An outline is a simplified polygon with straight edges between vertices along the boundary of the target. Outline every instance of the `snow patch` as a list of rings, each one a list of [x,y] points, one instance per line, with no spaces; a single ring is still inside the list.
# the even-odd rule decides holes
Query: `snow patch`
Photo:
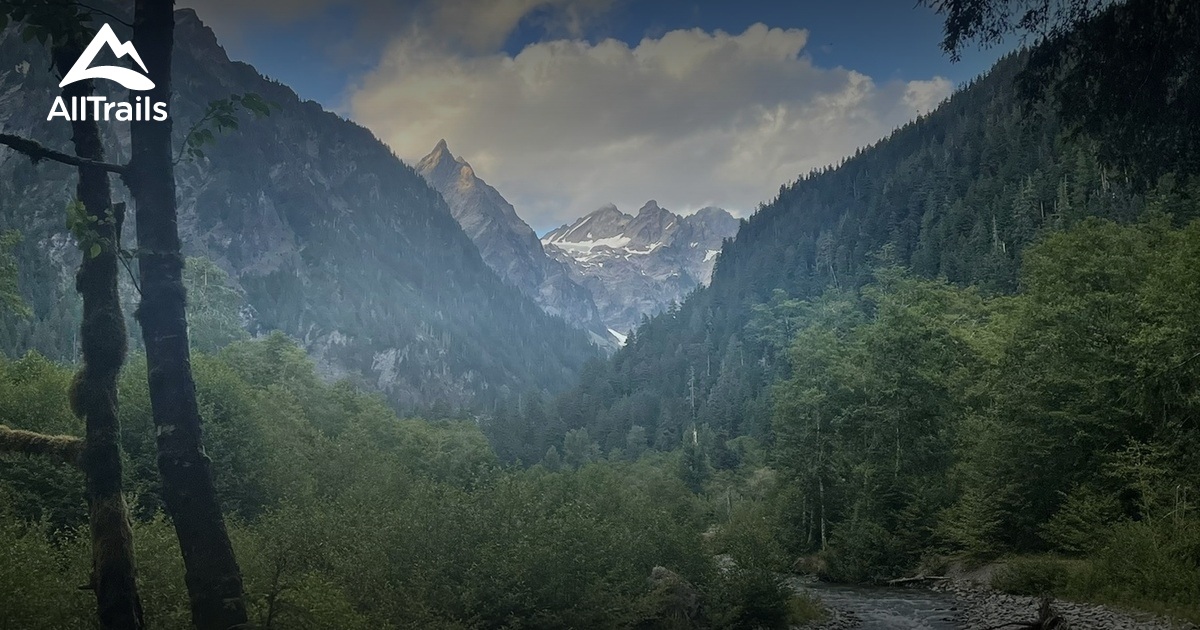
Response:
[[[626,236],[616,236],[600,239],[592,239],[574,242],[568,241],[550,241],[553,245],[561,249],[573,257],[578,258],[578,255],[590,253],[594,249],[601,247],[605,247],[613,249],[619,249],[623,248],[630,243],[632,239]]]
[[[613,329],[609,328],[608,331],[618,342],[622,346],[624,346],[627,340],[627,335],[622,334],[617,331]]]
[[[707,250],[703,262],[707,262],[715,258],[719,252],[719,250]]]

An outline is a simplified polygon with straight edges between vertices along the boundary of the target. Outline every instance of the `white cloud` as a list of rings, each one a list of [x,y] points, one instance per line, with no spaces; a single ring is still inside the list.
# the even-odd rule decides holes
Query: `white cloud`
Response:
[[[716,204],[746,214],[800,174],[836,161],[917,115],[931,110],[953,90],[947,79],[880,83],[854,70],[816,67],[804,52],[808,32],[755,25],[740,34],[679,29],[631,46],[611,39],[594,44],[571,38],[532,44],[516,55],[451,53],[426,37],[402,37],[385,51],[380,65],[350,94],[349,107],[353,117],[373,130],[407,160],[416,161],[445,136],[452,151],[468,159],[479,174],[499,189],[536,229],[557,226],[610,201],[629,212],[651,198],[679,212]],[[499,33],[511,14],[493,15]],[[511,0],[516,6],[533,0]]]

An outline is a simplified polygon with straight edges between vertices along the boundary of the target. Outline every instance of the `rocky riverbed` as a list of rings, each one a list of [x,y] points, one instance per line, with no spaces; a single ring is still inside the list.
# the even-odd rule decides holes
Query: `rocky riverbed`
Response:
[[[1004,594],[972,581],[954,580],[926,583],[932,586],[912,586],[904,588],[882,588],[830,585],[795,578],[791,583],[797,590],[819,597],[832,614],[826,621],[802,626],[805,630],[906,630],[983,630],[1017,622],[1037,621],[1041,601],[1037,598]],[[1053,608],[1075,630],[1198,630],[1194,624],[1177,624],[1149,615],[1123,612],[1101,605],[1054,601]]]
[[[1041,602],[1038,598],[1005,594],[987,588],[961,583],[951,583],[937,588],[953,595],[958,603],[957,618],[964,630],[983,630],[1011,622],[1031,622],[1036,620]],[[1053,601],[1052,606],[1054,611],[1070,624],[1073,630],[1195,630],[1194,624],[1174,623],[1148,614],[1130,613],[1095,604],[1081,604],[1063,601]]]

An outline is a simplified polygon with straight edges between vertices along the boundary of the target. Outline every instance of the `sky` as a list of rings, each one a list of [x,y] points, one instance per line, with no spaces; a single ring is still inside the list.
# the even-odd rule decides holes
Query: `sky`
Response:
[[[185,0],[214,31],[232,58],[247,62],[313,100],[369,128],[407,162],[414,164],[443,138],[541,234],[611,202],[632,213],[650,199],[683,214],[714,204],[746,217],[802,173],[839,161],[918,115],[928,113],[961,84],[986,71],[1006,50],[969,51],[955,64],[940,50],[941,17],[911,0],[738,0],[717,2],[671,0]]]

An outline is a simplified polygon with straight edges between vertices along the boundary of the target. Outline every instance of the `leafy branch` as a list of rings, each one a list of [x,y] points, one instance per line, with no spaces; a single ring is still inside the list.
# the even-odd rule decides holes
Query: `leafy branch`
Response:
[[[269,116],[272,110],[280,109],[278,104],[266,100],[257,94],[248,92],[243,94],[234,94],[226,98],[210,101],[204,114],[188,131],[174,161],[176,165],[186,156],[190,159],[205,158],[203,147],[215,143],[215,134],[238,129],[239,125],[238,113],[243,110],[253,115],[256,119]]]
[[[69,0],[0,0],[0,29],[6,28],[9,22],[23,23],[21,34],[24,43],[37,39],[43,46],[52,41],[64,42],[73,40],[82,42],[95,33],[88,23],[98,14],[104,15],[122,24],[128,25],[128,23],[107,12]]]
[[[87,213],[84,204],[77,200],[68,204],[66,211],[66,226],[74,237],[83,255],[93,259],[107,251],[111,251],[126,270],[135,290],[141,295],[141,290],[131,264],[136,257],[136,251],[124,249],[116,239],[103,236],[98,229],[100,226],[111,227],[118,226],[125,209],[125,203],[116,203],[101,217]]]

